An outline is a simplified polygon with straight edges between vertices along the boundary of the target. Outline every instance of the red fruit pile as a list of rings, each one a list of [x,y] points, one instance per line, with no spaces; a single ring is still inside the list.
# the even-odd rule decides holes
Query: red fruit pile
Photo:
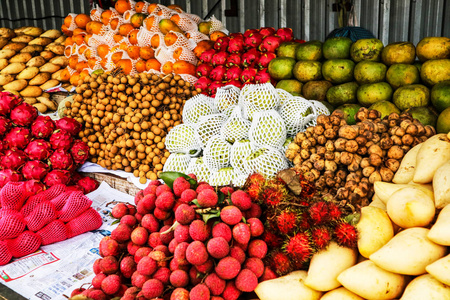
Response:
[[[200,61],[196,69],[196,72],[199,79],[195,85],[196,88],[200,88],[204,93],[211,96],[215,96],[217,88],[230,84],[234,85],[240,88],[246,84],[265,83],[271,81],[267,68],[271,60],[276,57],[276,50],[282,42],[288,42],[293,40],[293,31],[289,28],[281,28],[277,30],[271,27],[265,27],[258,29],[249,29],[244,34],[240,33],[233,33],[228,36],[218,38],[215,43],[212,49],[203,52],[200,57]]]
[[[239,299],[244,292],[252,292],[260,281],[276,277],[274,273],[265,268],[263,260],[267,252],[267,244],[260,238],[264,232],[264,227],[259,218],[262,212],[258,204],[253,203],[246,192],[226,187],[217,192],[206,182],[192,184],[182,176],[173,180],[173,189],[157,181],[152,181],[146,189],[138,193],[135,198],[136,207],[130,204],[118,203],[111,212],[113,216],[120,219],[120,224],[112,232],[110,237],[103,238],[99,246],[99,252],[102,257],[95,262],[93,268],[96,275],[92,281],[92,288],[83,291],[77,288],[72,294],[80,293],[95,299],[109,299],[120,296],[122,300],[141,299],[187,299],[200,300],[215,299],[234,300]],[[93,294],[102,296],[102,298],[94,298]]]
[[[0,265],[6,265],[13,257],[18,258],[34,252],[42,245],[52,244],[98,228],[102,225],[102,219],[98,212],[91,207],[92,201],[77,189],[60,184],[56,184],[46,190],[43,184],[35,180],[24,182],[10,182],[0,189]]]
[[[39,116],[36,108],[22,101],[22,99],[8,92],[0,92],[0,188],[10,181],[33,180],[41,181],[48,187],[58,183],[66,185],[78,185],[81,190],[86,193],[96,189],[99,185],[95,180],[85,178],[79,181],[83,177],[74,171],[86,161],[89,155],[89,148],[85,142],[76,139],[81,129],[82,125],[74,119],[65,117],[56,121],[47,116]]]

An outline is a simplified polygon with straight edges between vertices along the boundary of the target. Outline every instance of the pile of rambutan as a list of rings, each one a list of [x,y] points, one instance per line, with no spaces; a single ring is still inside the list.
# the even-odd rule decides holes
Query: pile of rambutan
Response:
[[[294,270],[307,269],[312,255],[318,251],[327,247],[331,240],[344,247],[355,248],[357,243],[357,231],[352,222],[354,216],[351,207],[344,206],[342,202],[336,201],[331,194],[322,195],[315,191],[313,184],[303,178],[302,174],[290,171],[288,185],[285,181],[287,176],[281,176],[282,171],[275,178],[265,179],[261,174],[254,174],[248,177],[244,189],[249,195],[254,203],[261,205],[263,212],[261,219],[264,223],[265,231],[262,238],[268,246],[269,251],[264,263],[278,275],[282,276]]]

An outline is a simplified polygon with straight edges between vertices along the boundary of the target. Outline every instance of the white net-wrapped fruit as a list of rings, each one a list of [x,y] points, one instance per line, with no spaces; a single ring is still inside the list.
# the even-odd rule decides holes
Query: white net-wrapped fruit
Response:
[[[220,131],[226,119],[225,115],[221,114],[213,114],[206,116],[201,116],[198,121],[196,125],[196,129],[197,139],[202,148],[205,148],[208,141],[212,136],[220,134]]]
[[[191,158],[189,155],[182,153],[174,153],[170,154],[165,163],[163,169],[163,171],[173,171],[178,172],[185,173],[190,162]]]
[[[239,140],[241,141],[237,141],[232,145],[230,153],[230,165],[234,168],[237,173],[244,174],[248,174],[245,169],[244,164],[246,157],[252,153],[252,150],[251,145],[249,140]]]
[[[286,139],[286,127],[284,122],[282,118],[278,112],[274,110],[269,110],[265,111],[262,111],[255,113],[253,122],[252,122],[249,133],[249,137],[250,141],[254,146],[259,147],[267,146],[276,148],[281,149],[283,144]]]
[[[309,100],[309,101],[312,105],[312,110],[311,117],[307,122],[305,125],[305,127],[316,126],[317,124],[316,120],[318,116],[322,114],[326,115],[330,115],[331,112],[329,110],[321,101],[313,100]]]
[[[279,111],[280,115],[283,119],[286,125],[286,131],[289,136],[295,136],[299,132],[304,130],[306,125],[313,117],[312,113],[313,111],[313,107],[312,103],[305,99],[301,97],[292,97],[280,107]]]
[[[196,155],[195,154],[201,151],[201,146],[198,141],[196,137],[196,133],[195,128],[191,126],[186,124],[179,124],[170,130],[166,137],[165,143],[166,149],[173,153],[183,153]]]
[[[225,140],[229,142],[229,143],[233,143],[240,140],[248,138],[248,133],[251,126],[251,122],[243,118],[241,108],[238,106],[236,106],[228,119],[224,123],[220,131]]]
[[[183,123],[190,125],[196,124],[201,116],[205,116],[217,113],[217,110],[214,103],[214,99],[203,94],[199,94],[187,100],[184,106],[182,115]]]
[[[233,112],[235,108],[239,106],[240,107],[239,105],[232,105],[228,107],[227,108],[226,110],[221,113],[227,117],[225,118],[229,118],[230,117],[232,112]]]
[[[208,181],[209,177],[210,177],[211,173],[204,161],[204,157],[192,157],[190,161],[188,166],[186,170],[186,174],[195,174],[198,182],[204,181]]]
[[[248,174],[259,173],[266,177],[272,177],[280,171],[286,169],[288,166],[287,161],[284,155],[277,149],[269,147],[263,147],[265,148],[260,148],[254,151],[245,159],[244,164],[245,169]]]
[[[208,181],[211,186],[222,186],[232,184],[236,176],[234,169],[231,167],[226,167],[218,170],[219,171],[212,172],[208,180]]]
[[[241,187],[245,184],[248,177],[248,175],[246,174],[237,174],[233,181],[233,185],[237,187]]]
[[[215,100],[215,101],[218,111],[222,113],[226,111],[228,107],[239,104],[238,103],[238,101],[240,93],[240,89],[237,87],[233,85],[229,85],[222,87],[218,88],[216,93]]]
[[[211,171],[216,171],[222,168],[229,166],[231,144],[226,141],[219,135],[215,135],[210,138],[204,150],[204,154],[205,162],[208,167]]]
[[[280,98],[277,91],[271,83],[264,83],[260,84],[251,85],[248,89],[242,90],[239,99],[239,103],[243,108],[244,117],[252,121],[256,112],[275,109],[275,110],[280,106]]]
[[[283,89],[277,88],[276,90],[280,99],[280,107],[285,103],[291,99],[292,97],[293,99],[293,95],[288,92],[287,91]]]

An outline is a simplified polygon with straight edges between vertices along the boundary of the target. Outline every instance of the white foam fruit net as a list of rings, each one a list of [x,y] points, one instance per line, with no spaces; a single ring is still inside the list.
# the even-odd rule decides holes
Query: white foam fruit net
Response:
[[[175,53],[175,51],[179,51],[181,52],[177,59],[175,60],[182,60],[190,63],[194,65],[197,65],[197,58],[192,50],[189,50],[188,48],[181,46],[177,47],[179,48],[170,48],[173,49]]]
[[[266,111],[262,111],[255,113],[253,121],[250,128],[249,134],[249,138],[252,144],[257,147],[270,146],[281,150],[282,146],[286,139],[286,128],[285,123],[280,115],[277,111],[273,110],[268,110]]]
[[[201,116],[205,116],[217,113],[217,110],[214,104],[214,99],[203,94],[199,94],[186,101],[183,110],[182,115],[183,123],[191,125],[196,124]]]
[[[205,162],[211,171],[216,171],[222,168],[229,166],[231,144],[226,141],[219,135],[215,135],[210,138],[204,150],[204,154]]]
[[[236,177],[236,173],[235,173],[233,168],[231,167],[224,167],[226,168],[222,168],[217,171],[212,172],[208,180],[211,186],[221,186],[233,184],[234,180]]]
[[[199,16],[195,14],[185,13],[183,14],[185,15],[195,22],[197,24],[201,23],[204,20]]]
[[[97,4],[94,6],[95,12],[90,15],[92,21],[101,21],[101,15],[104,10],[98,5]]]
[[[137,34],[137,36],[138,46],[141,47],[147,46],[151,44],[151,39],[154,33],[148,30],[144,27],[141,27]]]
[[[288,101],[286,102],[280,107],[279,112],[285,123],[288,136],[293,136],[304,129],[306,125],[312,118],[313,107],[312,103],[305,99],[301,97],[293,97]]]
[[[317,124],[316,120],[318,116],[323,114],[326,115],[330,115],[331,112],[329,110],[321,101],[313,100],[306,100],[309,101],[312,105],[312,110],[311,117],[307,122],[305,125],[305,127],[314,126],[318,125]]]
[[[198,141],[202,148],[205,148],[208,141],[211,137],[215,135],[219,135],[224,122],[225,122],[226,118],[223,114],[211,114],[213,115],[201,116],[198,122],[195,127]]]
[[[178,48],[178,47],[182,47],[187,49],[192,50],[196,47],[196,43],[190,40],[183,34],[178,32],[172,31],[170,31],[170,33],[175,34],[177,37],[176,41],[171,45],[166,47],[170,48],[168,49],[174,50]]]
[[[187,31],[192,31],[197,29],[197,23],[189,17],[190,16],[184,13],[178,13],[179,16],[178,27],[182,30],[186,32]]]
[[[143,26],[152,32],[160,32],[159,27],[159,22],[160,22],[162,18],[159,16],[155,14],[151,14],[151,17],[147,17],[143,22]],[[147,22],[151,21],[153,22],[149,28]]]
[[[188,74],[179,74],[181,78],[185,81],[191,83],[189,84],[194,85],[198,80],[198,78],[192,75]]]
[[[162,45],[160,45],[155,51],[155,57],[161,64],[162,67],[167,61],[175,62],[175,60],[173,58],[173,52],[166,47]]]
[[[241,108],[238,106],[236,106],[230,116],[225,122],[222,127],[220,131],[224,139],[230,143],[244,139],[247,139],[251,125],[251,122],[243,118]]]
[[[241,90],[237,87],[233,85],[226,85],[226,86],[218,88],[216,93],[215,100],[218,111],[223,113],[224,112],[231,106],[239,104],[238,103],[239,97]]]
[[[165,163],[163,169],[164,173],[166,171],[173,171],[177,172],[186,173],[191,157],[189,155],[182,153],[174,153],[170,154]]]
[[[166,137],[165,144],[166,148],[172,153],[181,153],[192,154],[197,153],[201,151],[201,146],[198,142],[196,136],[196,132],[195,128],[189,125],[183,124],[179,124],[170,130]]]
[[[245,169],[248,174],[254,173],[256,172],[261,174],[266,177],[272,177],[280,171],[286,169],[288,166],[285,156],[277,149],[269,147],[262,147],[253,152],[245,158],[244,165]]]
[[[209,37],[206,35],[202,33],[197,30],[191,30],[193,31],[188,31],[187,30],[186,35],[189,39],[190,40],[196,43],[197,43],[203,40],[209,40]]]
[[[186,170],[186,174],[195,174],[198,182],[204,181],[208,181],[209,178],[211,173],[204,160],[204,157],[192,157]]]
[[[277,92],[274,87],[271,83],[265,83],[259,84],[252,85],[247,89],[242,89],[239,99],[239,103],[243,108],[244,115],[248,120],[253,120],[253,115],[257,112],[266,110],[277,109],[280,103],[280,98]]]
[[[281,106],[288,101],[293,98],[292,94],[283,89],[276,88],[276,92],[277,92],[280,99],[280,103],[279,105]]]
[[[210,30],[210,32],[219,31],[221,31],[227,34],[228,34],[228,30],[224,27],[223,23],[219,20],[213,15],[206,21],[209,21],[211,25]]]
[[[246,171],[244,166],[244,162],[248,155],[252,154],[252,149],[251,144],[249,140],[242,140],[234,142],[234,143],[231,148],[230,153],[230,164],[235,170],[235,172],[241,175],[248,175],[247,171]]]

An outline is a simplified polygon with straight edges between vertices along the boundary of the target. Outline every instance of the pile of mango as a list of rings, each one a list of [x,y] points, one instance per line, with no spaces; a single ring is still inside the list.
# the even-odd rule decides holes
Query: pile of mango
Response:
[[[361,39],[354,42],[346,37],[333,37],[323,42],[315,40],[302,44],[288,42],[281,44],[277,51],[277,58],[271,61],[268,70],[273,79],[278,80],[277,88],[282,88],[296,96],[300,96],[312,100],[320,100],[332,110],[343,109],[350,124],[354,123],[354,115],[361,106],[380,111],[383,117],[393,112],[399,113],[407,111],[424,124],[435,126],[438,132],[448,132],[450,128],[450,37],[425,37],[416,46],[409,42],[397,42],[384,46],[379,39]]]

